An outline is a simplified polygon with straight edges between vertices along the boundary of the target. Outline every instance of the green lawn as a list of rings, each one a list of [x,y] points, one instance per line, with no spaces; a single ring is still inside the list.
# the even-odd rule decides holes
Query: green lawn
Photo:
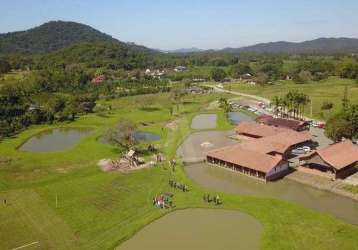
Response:
[[[261,96],[270,99],[276,95],[281,96],[285,95],[289,91],[296,90],[304,93],[308,95],[312,101],[313,117],[319,119],[325,119],[328,114],[322,114],[321,107],[324,101],[329,101],[333,103],[334,107],[331,112],[334,112],[340,109],[341,105],[341,99],[343,98],[344,88],[347,86],[349,90],[349,97],[352,103],[358,104],[358,85],[354,80],[336,78],[335,76],[320,82],[312,82],[305,84],[296,84],[291,81],[279,81],[272,85],[263,86],[251,86],[240,83],[236,83],[228,85],[224,88],[249,94]],[[310,117],[310,103],[305,108],[305,114]]]
[[[195,114],[208,112],[206,108],[210,102],[218,99],[218,95],[192,96],[186,97],[183,105],[170,117],[165,94],[157,95],[155,107],[152,111],[143,111],[137,104],[136,97],[122,98],[111,102],[113,114],[106,118],[91,115],[85,116],[70,124],[62,124],[51,126],[39,126],[33,127],[13,138],[0,142],[0,201],[7,198],[7,205],[0,204],[0,249],[10,249],[34,242],[40,242],[32,249],[112,249],[149,223],[172,210],[165,211],[154,208],[151,204],[152,197],[164,191],[174,192],[176,209],[195,207],[213,207],[202,202],[202,194],[207,191],[186,177],[182,167],[178,167],[174,173],[165,165],[126,174],[116,173],[105,173],[99,170],[95,163],[100,159],[118,156],[118,151],[113,146],[97,143],[97,138],[120,119],[128,119],[149,124],[141,129],[158,133],[163,137],[159,143],[168,160],[174,157],[177,147],[191,131],[191,119]],[[265,229],[261,244],[261,249],[354,249],[358,244],[358,227],[350,225],[332,217],[290,203],[272,199],[224,194],[220,194],[225,202],[221,208],[238,210],[250,214],[261,222]],[[41,131],[58,125],[74,127],[90,127],[94,129],[90,136],[82,140],[73,149],[56,153],[32,153],[20,152],[15,149],[28,138]],[[184,193],[170,189],[167,182],[171,177],[190,186],[191,192]],[[218,114],[218,129],[232,129],[221,110],[209,110]],[[174,132],[164,126],[170,120],[176,120],[178,127]],[[56,195],[59,203],[56,209]]]
[[[0,76],[0,86],[6,84],[11,84],[16,83],[20,81],[24,80],[24,79],[29,73],[30,72],[22,71],[16,71],[8,73],[1,75]]]

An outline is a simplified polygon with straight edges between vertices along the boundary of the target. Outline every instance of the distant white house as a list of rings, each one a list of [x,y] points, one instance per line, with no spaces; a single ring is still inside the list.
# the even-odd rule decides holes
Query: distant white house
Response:
[[[184,66],[178,66],[174,68],[174,71],[177,72],[182,72],[186,70],[187,68]]]
[[[246,73],[240,76],[240,80],[247,80],[252,78],[253,77],[250,73]]]
[[[203,78],[193,78],[192,81],[195,82],[203,82],[206,80]]]
[[[145,73],[147,76],[151,76],[151,77],[160,79],[162,75],[163,76],[165,75],[165,71],[164,70],[160,70],[158,69],[154,70],[146,69]]]

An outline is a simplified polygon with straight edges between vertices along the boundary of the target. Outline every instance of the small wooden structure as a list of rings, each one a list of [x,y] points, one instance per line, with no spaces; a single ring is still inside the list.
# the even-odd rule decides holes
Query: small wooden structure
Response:
[[[145,162],[140,158],[136,156],[136,152],[133,150],[129,150],[126,155],[124,155],[121,159],[117,160],[105,159],[101,160],[98,162],[98,166],[104,171],[116,171],[114,170],[125,171],[139,169],[143,167]]]

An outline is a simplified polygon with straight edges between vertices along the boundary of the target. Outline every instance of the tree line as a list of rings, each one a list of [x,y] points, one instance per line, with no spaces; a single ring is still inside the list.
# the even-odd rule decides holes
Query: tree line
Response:
[[[306,94],[298,92],[299,91],[289,91],[286,95],[282,96],[274,96],[272,99],[271,104],[273,107],[275,115],[278,116],[280,115],[281,117],[291,119],[304,119],[305,107],[310,101],[310,98]]]
[[[352,104],[349,99],[349,91],[347,87],[346,87],[342,98],[340,111],[331,115],[327,121],[325,134],[335,141],[339,141],[343,138],[354,139],[358,138],[358,104]]]

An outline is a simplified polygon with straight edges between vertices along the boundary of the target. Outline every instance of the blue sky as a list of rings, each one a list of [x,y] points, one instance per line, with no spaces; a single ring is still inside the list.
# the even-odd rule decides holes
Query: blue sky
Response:
[[[185,48],[190,47],[209,48],[238,47],[257,43],[283,40],[290,41],[300,41],[323,37],[358,37],[358,0],[220,0],[101,0],[0,0],[0,4],[2,11],[0,18],[0,33],[27,29],[50,20],[61,20],[81,22],[89,25],[123,41],[128,41],[154,48],[167,49]]]

